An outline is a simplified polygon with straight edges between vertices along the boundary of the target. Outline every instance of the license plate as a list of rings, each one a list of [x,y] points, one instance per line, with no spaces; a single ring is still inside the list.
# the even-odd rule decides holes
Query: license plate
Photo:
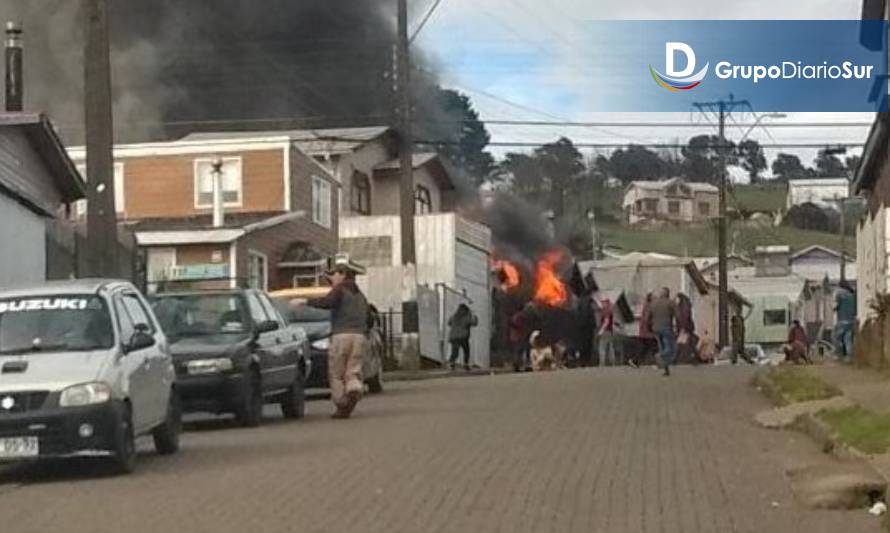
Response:
[[[37,457],[39,454],[39,443],[37,437],[16,437],[14,438],[0,438],[0,459]]]

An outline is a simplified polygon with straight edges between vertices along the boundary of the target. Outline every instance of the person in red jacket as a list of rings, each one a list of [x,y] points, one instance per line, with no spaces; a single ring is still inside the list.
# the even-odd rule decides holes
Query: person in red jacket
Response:
[[[786,358],[785,360],[796,364],[802,361],[808,364],[809,360],[807,354],[809,344],[806,333],[798,320],[794,320],[792,326],[789,331],[787,343],[783,348]]]

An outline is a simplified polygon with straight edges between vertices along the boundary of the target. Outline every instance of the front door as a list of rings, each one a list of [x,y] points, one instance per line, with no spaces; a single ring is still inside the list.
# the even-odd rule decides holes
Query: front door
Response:
[[[257,342],[256,353],[260,360],[260,364],[264,391],[270,391],[285,388],[285,381],[280,373],[283,363],[282,339],[280,338],[281,330],[277,330],[263,333],[258,336]],[[246,295],[249,311],[255,327],[274,319],[267,314],[256,291],[249,291]]]
[[[168,357],[158,342],[154,345],[144,350],[144,355],[148,360],[149,373],[146,394],[149,404],[149,411],[147,415],[153,423],[159,423],[164,420],[168,408],[169,392],[172,383],[169,383],[169,368]],[[158,333],[157,326],[150,317],[147,305],[136,292],[124,292],[122,296],[122,301],[131,319],[135,325],[146,330],[151,336],[156,337]]]

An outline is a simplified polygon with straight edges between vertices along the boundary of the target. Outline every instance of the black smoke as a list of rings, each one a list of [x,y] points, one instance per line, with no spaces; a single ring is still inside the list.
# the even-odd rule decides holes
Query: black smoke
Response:
[[[357,126],[392,122],[396,1],[390,0],[109,0],[111,25],[116,134],[118,142],[172,138],[194,130],[235,129],[249,130],[300,127]],[[62,129],[63,137],[74,143],[83,137],[83,19],[78,0],[0,0],[0,17],[24,22],[26,50],[26,108],[49,112]],[[414,78],[417,95],[436,84],[428,64],[415,69]],[[415,62],[426,63],[415,50]]]

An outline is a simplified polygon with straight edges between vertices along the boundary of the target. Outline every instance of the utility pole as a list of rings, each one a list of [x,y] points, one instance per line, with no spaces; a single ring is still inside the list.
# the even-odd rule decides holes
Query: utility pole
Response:
[[[85,56],[85,120],[88,191],[87,231],[88,275],[99,277],[117,276],[117,224],[115,204],[113,145],[113,125],[108,10],[107,0],[85,0],[86,33]]]
[[[411,126],[412,101],[410,83],[411,68],[407,0],[398,0],[398,21],[397,65],[396,80],[400,171],[400,217],[401,251],[406,291],[403,295],[402,322],[403,337],[402,348],[402,363],[407,370],[418,370],[420,366],[419,341],[419,319],[416,292],[417,279],[416,274],[415,229],[415,200],[413,170],[413,138]]]
[[[719,343],[721,347],[729,345],[728,300],[727,230],[728,226],[726,190],[727,186],[726,154],[727,148],[725,133],[725,126],[726,118],[738,107],[752,108],[746,100],[735,100],[731,94],[729,99],[710,102],[694,103],[693,105],[702,113],[710,112],[718,114],[718,177],[719,199],[718,235],[718,319]]]
[[[841,197],[835,196],[834,201],[838,203],[840,218],[840,235],[841,239],[840,250],[840,281],[846,281],[846,275],[846,203],[849,197]],[[824,155],[831,156],[841,155],[847,153],[847,148],[844,146],[827,146],[823,151]],[[848,194],[849,192],[849,185],[852,180],[849,171],[845,171],[844,176],[848,184]]]

